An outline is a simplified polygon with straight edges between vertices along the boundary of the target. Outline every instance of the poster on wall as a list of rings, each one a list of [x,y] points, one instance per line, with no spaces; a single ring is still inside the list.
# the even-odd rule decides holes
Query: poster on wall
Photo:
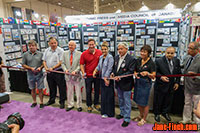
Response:
[[[68,29],[67,31],[69,36],[68,37],[68,41],[71,41],[72,40],[76,42],[76,49],[79,51],[83,51],[82,38],[82,25],[80,24],[69,24],[67,25]]]
[[[136,57],[139,57],[140,55],[140,48],[144,45],[150,45],[152,49],[153,52],[152,53],[153,58],[155,56],[155,52],[154,48],[155,50],[156,40],[155,42],[156,38],[156,35],[157,31],[156,26],[157,28],[157,23],[138,23],[140,24],[136,24],[136,45],[137,49],[135,49]],[[165,32],[162,30],[160,30],[160,32]]]
[[[158,27],[157,42],[156,57],[159,57],[164,55],[164,51],[167,47],[172,46],[176,48],[178,47],[179,35],[178,36],[179,28],[179,22],[167,22],[165,23],[161,22],[163,23],[158,23]],[[177,56],[177,53],[176,54]]]

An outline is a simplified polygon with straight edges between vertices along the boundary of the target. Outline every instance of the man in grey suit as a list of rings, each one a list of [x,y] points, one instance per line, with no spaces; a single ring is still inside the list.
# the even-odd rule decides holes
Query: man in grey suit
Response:
[[[180,122],[185,123],[189,123],[194,122],[199,125],[200,125],[200,120],[197,116],[193,114],[193,119],[192,121],[192,116],[193,106],[196,110],[198,103],[198,102],[200,99],[200,80],[198,76],[192,76],[190,77],[185,77],[184,80],[184,88],[185,88],[184,92],[185,98],[185,102],[183,114],[183,121]],[[184,73],[194,75],[192,74],[200,73],[200,61],[199,46],[198,42],[191,42],[188,47],[188,55],[183,63],[184,65]]]
[[[65,73],[66,71],[65,80],[66,78],[67,90],[67,96],[68,106],[66,110],[67,111],[69,111],[74,108],[74,85],[75,87],[76,94],[77,100],[77,109],[80,113],[82,111],[82,107],[81,106],[82,102],[81,89],[80,84],[81,76],[79,76],[80,72],[80,60],[81,52],[75,50],[76,46],[76,43],[74,41],[70,41],[69,44],[69,50],[64,52],[62,58],[62,68]],[[70,72],[70,76],[69,74]]]

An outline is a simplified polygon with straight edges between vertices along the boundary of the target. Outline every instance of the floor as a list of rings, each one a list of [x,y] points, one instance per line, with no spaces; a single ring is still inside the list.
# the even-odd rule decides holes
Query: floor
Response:
[[[10,99],[13,100],[20,101],[24,102],[31,103],[32,101],[31,95],[27,93],[17,92],[12,92],[10,95]],[[153,113],[150,111],[147,118],[147,123],[155,124],[153,123],[155,122]],[[181,120],[182,120],[182,119],[181,115],[172,115],[171,113],[172,122],[176,122],[175,123]],[[139,115],[139,111],[136,109],[132,109],[131,116],[131,118],[133,118]],[[59,108],[59,104],[58,99],[56,99],[56,103],[52,105],[52,107]],[[83,100],[83,111],[86,112],[87,112],[87,108],[85,103]],[[162,116],[161,118],[161,122],[159,123],[167,123],[167,122]],[[45,104],[48,100],[48,96],[44,96],[44,102]],[[115,108],[116,114],[119,114],[119,108],[117,107]],[[99,114],[101,114],[95,110],[94,109],[92,113]],[[39,104],[39,98],[37,95],[37,101]],[[73,109],[76,110],[76,108]]]

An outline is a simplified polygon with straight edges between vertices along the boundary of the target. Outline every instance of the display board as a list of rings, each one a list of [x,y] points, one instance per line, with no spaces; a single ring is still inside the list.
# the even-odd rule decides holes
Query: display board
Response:
[[[46,34],[45,30],[45,26],[41,25],[37,25],[38,35],[38,41],[40,50],[43,51],[48,47],[46,41],[46,37],[45,32]]]
[[[187,49],[189,42],[190,26],[190,18],[186,17],[188,18],[186,18],[180,23],[179,32],[179,39],[180,37],[178,46],[179,50],[178,50],[179,52],[180,62],[183,63],[183,60],[184,58],[187,54]]]
[[[21,62],[22,55],[21,52],[21,40],[20,35],[19,28],[18,26],[20,25],[14,24],[4,24],[3,26],[2,24],[3,42],[6,60],[6,63],[5,64],[9,66],[13,66]]]
[[[134,55],[134,46],[135,42],[134,44],[135,38],[135,25],[133,21],[125,21],[127,22],[121,21],[120,23],[120,20],[117,24],[117,44],[121,42],[126,42],[128,44],[129,48],[129,53],[130,55]]]
[[[169,22],[163,23],[159,22],[158,24],[157,35],[157,42],[156,57],[160,57],[164,55],[164,51],[165,51],[167,47],[172,46],[176,48],[176,56],[178,56],[177,53],[178,49],[179,33],[179,22]]]
[[[97,45],[98,43],[99,45],[99,37],[97,36],[99,36],[98,32],[99,28],[98,30],[98,25],[90,24],[83,24],[83,50],[87,50],[88,48],[88,40],[90,39],[94,39]]]
[[[58,42],[60,43],[58,43],[60,47],[64,49],[64,50],[68,50],[68,35],[67,30],[68,30],[66,26],[64,27],[60,27],[59,25],[58,30]]]
[[[136,57],[140,56],[140,50],[143,45],[150,45],[152,49],[153,53],[152,51],[152,57],[156,56],[155,55],[155,51],[156,39],[157,27],[157,23],[148,23],[144,24],[136,24],[136,28],[135,32],[136,38],[136,46],[135,51]]]
[[[115,55],[116,40],[115,36],[116,38],[116,23],[114,22],[107,22],[103,23],[100,23],[99,28],[99,43],[100,45],[105,41],[109,43],[109,47],[110,51],[113,56]]]
[[[48,42],[50,37],[54,37],[57,38],[57,26],[51,25],[53,26],[45,26],[45,30],[46,34],[45,33],[46,39],[47,43]]]
[[[72,40],[76,42],[76,49],[79,51],[83,51],[82,40],[82,25],[76,24],[71,24],[73,25],[69,24],[68,27],[68,40],[71,41]]]
[[[24,52],[28,51],[28,45],[27,45],[30,40],[35,40],[38,46],[36,47],[40,49],[40,47],[38,43],[38,39],[37,34],[38,33],[37,30],[37,26],[35,25],[26,25],[20,24],[19,27],[21,35],[22,52],[24,53]]]

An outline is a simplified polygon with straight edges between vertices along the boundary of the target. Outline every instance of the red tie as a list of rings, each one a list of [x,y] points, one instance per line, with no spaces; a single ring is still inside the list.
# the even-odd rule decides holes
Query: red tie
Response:
[[[70,62],[71,67],[72,66],[73,58],[73,53],[71,51]]]

